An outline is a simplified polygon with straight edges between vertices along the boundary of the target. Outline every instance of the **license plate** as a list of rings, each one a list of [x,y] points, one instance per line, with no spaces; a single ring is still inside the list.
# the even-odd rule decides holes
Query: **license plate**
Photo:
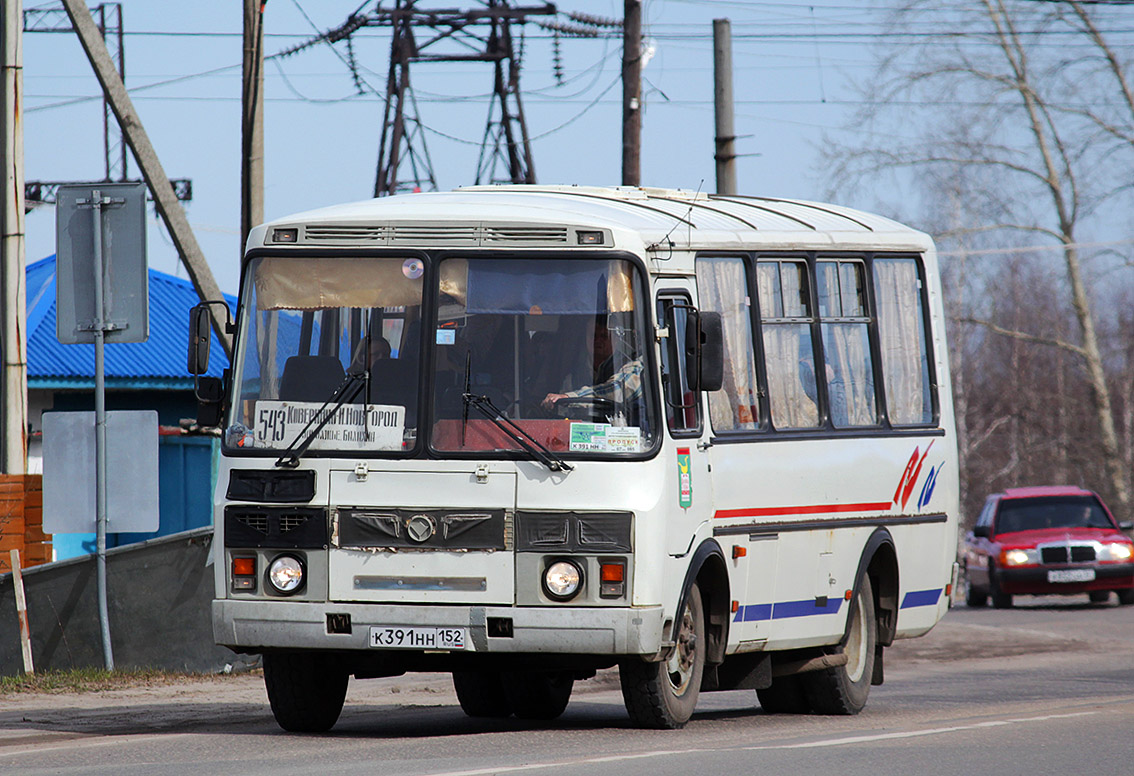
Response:
[[[467,630],[463,628],[428,627],[372,626],[369,632],[369,647],[392,649],[462,650],[467,649]]]
[[[1095,569],[1055,569],[1047,571],[1047,579],[1049,583],[1062,583],[1089,582],[1095,580],[1096,574]]]

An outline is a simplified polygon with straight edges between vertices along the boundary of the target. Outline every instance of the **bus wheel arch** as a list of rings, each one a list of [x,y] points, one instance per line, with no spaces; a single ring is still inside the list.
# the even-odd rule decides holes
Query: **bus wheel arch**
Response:
[[[873,593],[875,616],[878,630],[877,637],[877,647],[891,646],[896,635],[899,604],[899,569],[895,544],[889,531],[884,528],[878,528],[870,537],[861,556],[854,589],[857,591],[864,577],[869,577]]]
[[[694,554],[688,568],[677,610],[681,612],[686,597],[695,582],[699,586],[704,613],[707,642],[706,661],[708,665],[719,665],[724,661],[730,624],[731,605],[728,569],[723,550],[715,540],[709,539],[702,543]]]
[[[692,715],[698,699],[706,665],[715,665],[723,662],[727,643],[730,605],[727,569],[721,547],[711,539],[701,544],[691,558],[668,635],[674,646],[657,662],[634,658],[623,660],[619,666],[620,682],[626,708],[635,724],[642,727],[671,729],[683,727]]]

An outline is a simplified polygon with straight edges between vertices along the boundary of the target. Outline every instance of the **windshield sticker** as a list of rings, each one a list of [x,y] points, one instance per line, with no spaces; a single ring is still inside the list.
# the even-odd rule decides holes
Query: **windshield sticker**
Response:
[[[438,345],[453,345],[455,341],[456,330],[452,329],[438,329],[436,332],[436,341]]]
[[[589,452],[635,453],[641,451],[641,428],[631,426],[623,427],[614,427],[608,424],[572,422],[570,426],[570,436],[569,447],[570,451]]]
[[[315,437],[308,449],[353,450],[403,450],[403,441],[405,408],[400,406],[369,404],[365,406],[347,404],[337,409]],[[281,449],[290,446],[299,434],[324,406],[321,402],[271,401],[257,401],[254,431],[255,446]],[[312,424],[312,429],[320,422],[318,418]]]

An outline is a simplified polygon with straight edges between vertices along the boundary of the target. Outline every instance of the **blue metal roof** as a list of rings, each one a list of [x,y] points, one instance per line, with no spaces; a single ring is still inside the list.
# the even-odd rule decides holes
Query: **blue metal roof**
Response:
[[[107,387],[137,389],[185,389],[193,387],[193,377],[187,373],[188,310],[200,301],[190,281],[149,269],[149,339],[142,343],[115,343],[106,345],[104,366]],[[28,389],[92,389],[94,382],[94,344],[61,344],[56,336],[56,257],[52,255],[26,267]],[[213,333],[209,375],[218,376],[229,363]],[[235,309],[236,299],[231,295],[224,295],[231,309]]]

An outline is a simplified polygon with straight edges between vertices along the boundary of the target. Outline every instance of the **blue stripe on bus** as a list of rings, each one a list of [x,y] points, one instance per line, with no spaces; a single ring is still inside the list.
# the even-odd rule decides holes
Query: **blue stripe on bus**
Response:
[[[744,622],[761,621],[819,615],[836,614],[840,611],[843,599],[829,599],[824,605],[818,605],[814,599],[807,600],[747,605],[739,606],[734,616],[734,622]]]
[[[737,611],[733,622],[745,622],[771,620],[773,604],[757,604],[740,606]]]
[[[936,605],[942,593],[942,588],[910,592],[905,595],[900,606],[901,609],[925,606],[932,606]]]
[[[835,614],[839,612],[843,602],[843,598],[829,598],[824,606],[818,605],[815,598],[799,601],[779,602],[774,605],[773,612],[773,619],[778,619],[827,614]]]

